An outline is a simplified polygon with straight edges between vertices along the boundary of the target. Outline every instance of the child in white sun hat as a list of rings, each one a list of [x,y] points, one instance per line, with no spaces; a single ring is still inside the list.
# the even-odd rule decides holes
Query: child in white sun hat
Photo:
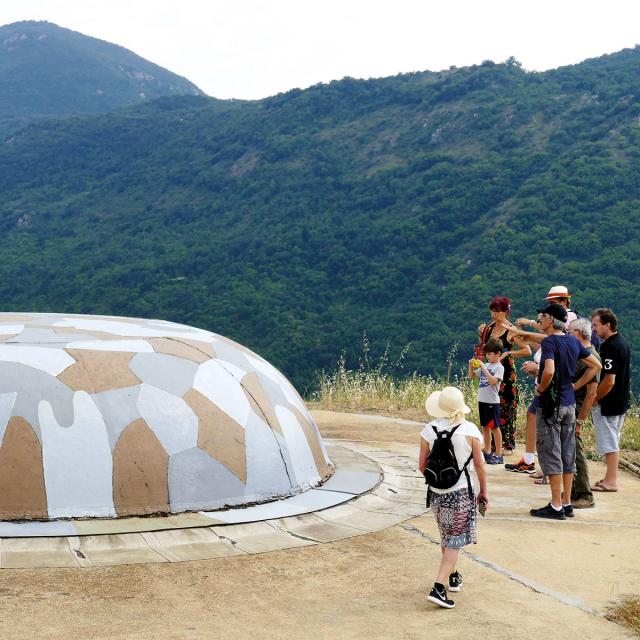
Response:
[[[426,400],[425,407],[428,414],[435,419],[426,425],[421,433],[419,460],[419,468],[429,483],[428,500],[433,509],[441,537],[442,558],[435,582],[427,598],[430,602],[445,608],[453,608],[455,604],[447,595],[447,590],[456,592],[461,590],[462,577],[456,568],[460,550],[465,545],[477,542],[476,531],[476,506],[480,500],[485,509],[488,505],[488,497],[482,447],[482,435],[476,425],[464,419],[471,409],[465,404],[462,392],[454,387],[446,387],[431,394]],[[434,471],[448,455],[453,457],[448,469],[450,480],[442,482],[447,472],[437,475]]]

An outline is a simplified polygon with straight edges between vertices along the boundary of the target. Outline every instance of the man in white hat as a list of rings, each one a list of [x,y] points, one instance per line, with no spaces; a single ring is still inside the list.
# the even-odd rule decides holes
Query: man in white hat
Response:
[[[567,315],[567,325],[569,324],[578,317],[576,313],[570,309],[571,295],[566,287],[562,285],[557,285],[551,287],[545,299],[549,303],[556,303],[561,305],[566,309]],[[530,320],[526,318],[518,318],[515,323],[519,327],[530,326],[538,330],[539,328],[536,320]]]

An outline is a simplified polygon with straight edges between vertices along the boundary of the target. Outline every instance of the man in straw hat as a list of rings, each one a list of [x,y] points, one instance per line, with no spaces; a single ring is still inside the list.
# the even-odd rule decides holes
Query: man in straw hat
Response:
[[[435,442],[446,431],[453,446],[458,470],[466,469],[452,485],[444,490],[429,486],[430,502],[440,531],[442,558],[435,582],[427,598],[431,602],[443,608],[453,608],[456,604],[447,596],[447,590],[457,592],[462,588],[462,575],[456,570],[460,549],[465,545],[477,542],[476,529],[476,513],[477,499],[487,508],[488,498],[482,446],[482,435],[476,425],[466,420],[465,416],[471,409],[465,404],[462,392],[454,387],[446,387],[431,394],[424,403],[427,413],[435,419],[424,427],[421,433],[419,463],[419,469],[424,475]],[[479,484],[477,495],[474,487]]]

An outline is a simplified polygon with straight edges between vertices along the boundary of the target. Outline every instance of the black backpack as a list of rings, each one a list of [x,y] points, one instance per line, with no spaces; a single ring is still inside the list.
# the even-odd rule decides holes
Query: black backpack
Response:
[[[430,452],[424,474],[426,484],[430,487],[441,489],[449,489],[457,483],[462,473],[466,474],[469,493],[472,494],[472,490],[470,476],[467,468],[473,456],[471,453],[461,469],[459,468],[455,453],[452,437],[460,425],[448,430],[439,431],[435,426],[431,426],[436,435],[436,439]]]

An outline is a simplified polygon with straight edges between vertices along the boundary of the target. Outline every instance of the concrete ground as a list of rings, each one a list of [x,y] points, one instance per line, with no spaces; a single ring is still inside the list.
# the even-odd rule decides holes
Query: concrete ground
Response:
[[[377,532],[334,542],[267,553],[179,563],[127,565],[78,569],[0,569],[0,637],[4,640],[16,638],[286,638],[387,638],[392,639],[545,637],[611,639],[632,637],[627,631],[604,618],[605,611],[625,594],[640,594],[640,556],[635,549],[640,538],[640,479],[621,473],[620,493],[598,494],[596,509],[577,511],[574,519],[561,522],[541,521],[528,516],[528,509],[546,504],[549,487],[537,486],[526,476],[506,472],[502,467],[489,467],[490,508],[486,519],[479,522],[479,544],[467,547],[459,568],[465,577],[463,591],[454,595],[456,609],[441,610],[424,599],[439,562],[439,541],[433,515],[428,513]],[[315,411],[315,417],[325,437],[348,440],[399,451],[417,450],[419,426],[408,422]],[[591,463],[593,479],[601,477],[603,465]],[[418,490],[414,500],[423,498]]]

